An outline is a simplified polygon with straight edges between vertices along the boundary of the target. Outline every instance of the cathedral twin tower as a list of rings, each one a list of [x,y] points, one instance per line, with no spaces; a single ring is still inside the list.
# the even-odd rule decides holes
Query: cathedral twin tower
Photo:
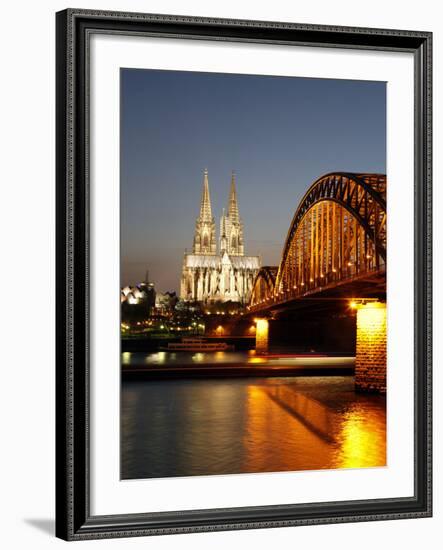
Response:
[[[196,223],[192,254],[184,254],[180,296],[183,300],[205,302],[230,301],[244,303],[248,301],[255,277],[260,267],[260,258],[256,256],[244,256],[243,225],[240,218],[237,199],[235,175],[232,173],[227,215],[224,210],[220,222],[220,235],[218,252],[214,216],[213,218],[209,190],[208,171],[204,170],[203,188],[199,214]]]
[[[220,226],[220,253],[227,251],[228,254],[244,256],[243,233],[243,227],[239,216],[234,173],[231,178],[231,185],[229,199],[228,213],[226,217],[224,209],[221,219]],[[214,255],[217,253],[216,246],[216,239],[215,224],[212,212],[209,189],[208,173],[206,169],[204,173],[203,188],[200,209],[200,214],[196,222],[196,226],[193,249],[193,254],[203,254]]]

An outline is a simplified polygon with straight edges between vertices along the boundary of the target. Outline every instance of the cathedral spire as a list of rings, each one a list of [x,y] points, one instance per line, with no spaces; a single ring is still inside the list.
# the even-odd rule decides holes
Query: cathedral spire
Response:
[[[244,256],[243,231],[243,227],[240,218],[237,198],[235,173],[233,170],[231,177],[231,181],[229,197],[228,210],[226,222],[226,234],[227,250],[229,255]]]
[[[211,204],[209,191],[208,170],[204,169],[203,187],[201,199],[199,216],[196,221],[196,225],[194,239],[193,254],[207,254],[212,255],[216,254],[215,223],[212,214]]]
[[[231,178],[231,182],[229,198],[228,217],[232,223],[239,223],[240,219],[239,218],[239,212],[237,200],[235,173],[236,172],[232,171]]]
[[[212,213],[210,197],[209,188],[208,175],[208,171],[206,168],[204,171],[203,188],[201,200],[200,211],[200,222],[212,222]]]

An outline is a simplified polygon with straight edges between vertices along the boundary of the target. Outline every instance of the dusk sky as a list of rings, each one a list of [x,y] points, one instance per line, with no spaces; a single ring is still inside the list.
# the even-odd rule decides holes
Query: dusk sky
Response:
[[[289,225],[300,200],[311,183],[325,172],[338,171],[386,173],[386,87],[384,82],[378,82],[130,69],[121,69],[121,284],[135,284],[143,280],[147,269],[158,291],[174,290],[178,292],[184,250],[192,251],[195,222],[199,209],[204,169],[208,168],[211,199],[218,240],[220,215],[228,200],[231,171],[236,171],[239,209],[244,225],[246,255],[261,255],[263,265],[278,265]]]

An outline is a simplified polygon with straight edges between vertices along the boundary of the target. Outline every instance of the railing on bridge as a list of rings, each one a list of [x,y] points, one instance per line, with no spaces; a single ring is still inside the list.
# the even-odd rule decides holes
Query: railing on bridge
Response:
[[[384,272],[386,257],[386,176],[379,174],[332,173],[321,177],[312,184],[298,206],[288,232],[279,267],[265,267],[260,270],[255,280],[248,309],[256,310],[274,303],[280,303],[340,285],[344,282]]]

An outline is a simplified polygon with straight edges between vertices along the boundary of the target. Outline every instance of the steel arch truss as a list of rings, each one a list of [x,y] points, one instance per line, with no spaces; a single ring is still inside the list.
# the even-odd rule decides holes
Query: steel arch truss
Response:
[[[299,294],[356,276],[384,269],[386,258],[386,175],[376,174],[331,173],[323,176],[313,183],[301,201],[292,221],[286,240],[273,294],[295,293]]]
[[[250,306],[255,306],[262,303],[274,295],[275,283],[278,270],[278,267],[270,266],[264,266],[259,271],[256,276],[251,294],[250,302]]]

